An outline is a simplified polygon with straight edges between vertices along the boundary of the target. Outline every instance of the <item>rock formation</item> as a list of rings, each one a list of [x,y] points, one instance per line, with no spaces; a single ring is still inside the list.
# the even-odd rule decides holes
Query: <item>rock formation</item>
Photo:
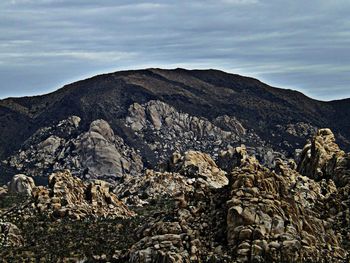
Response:
[[[41,213],[44,213],[52,216],[58,218],[68,217],[77,220],[87,217],[129,217],[134,214],[111,192],[110,185],[104,181],[96,180],[89,183],[84,182],[79,179],[72,176],[69,171],[65,171],[65,172],[50,174],[48,188],[42,186],[36,187],[33,191],[33,196],[36,209]]]
[[[79,128],[79,117],[74,116],[62,121],[55,125],[40,129],[26,142],[21,150],[7,160],[8,165],[20,172],[25,171],[28,175],[37,176],[46,176],[53,172],[68,169],[74,174],[79,177],[86,178],[101,178],[115,180],[125,174],[136,174],[140,172],[143,167],[141,158],[135,150],[126,145],[120,137],[116,136],[106,121],[102,120],[97,120],[91,123],[89,130],[85,132]]]
[[[341,262],[347,258],[347,252],[341,246],[341,240],[332,228],[329,219],[330,215],[326,216],[323,210],[331,193],[327,190],[333,188],[326,185],[322,187],[317,183],[306,177],[300,176],[297,172],[281,162],[277,164],[280,175],[262,167],[255,159],[249,158],[232,171],[230,181],[234,183],[230,187],[230,199],[227,203],[228,207],[227,222],[227,235],[228,243],[240,262],[258,261],[279,262],[307,261],[326,262],[337,259]],[[329,248],[323,247],[326,242]]]
[[[343,186],[350,182],[350,176],[349,172],[350,162],[350,156],[340,149],[338,145],[335,142],[335,137],[330,129],[320,129],[310,142],[304,148],[301,154],[301,159],[297,170],[302,174],[319,181],[323,179],[332,179],[338,185]]]
[[[244,145],[235,148],[231,147],[219,153],[217,163],[207,154],[196,151],[176,152],[161,167],[161,171],[146,170],[137,175],[123,174],[118,181],[112,184],[99,180],[82,180],[75,177],[68,171],[52,173],[49,177],[48,186],[32,186],[32,198],[24,201],[16,210],[5,210],[3,218],[6,222],[19,218],[39,218],[44,215],[51,220],[53,226],[62,220],[67,220],[78,225],[85,220],[93,220],[101,225],[105,217],[111,235],[115,230],[117,234],[129,225],[134,227],[123,234],[127,245],[122,252],[105,251],[103,255],[88,256],[88,258],[109,261],[118,260],[122,262],[310,262],[348,262],[350,245],[349,239],[350,207],[349,201],[350,185],[344,179],[343,184],[337,184],[336,177],[323,176],[315,178],[313,171],[325,171],[336,155],[339,160],[333,171],[341,171],[336,167],[341,167],[346,172],[346,166],[339,165],[346,156],[334,142],[334,137],[329,130],[320,130],[311,142],[322,154],[310,155],[306,154],[310,146],[306,144],[298,167],[307,167],[303,171],[311,174],[301,175],[296,169],[295,161],[286,159],[275,159],[273,169],[266,168],[253,156],[249,155]],[[89,131],[82,136],[89,136],[93,133],[104,142],[112,142],[115,137],[104,121],[98,121],[91,125]],[[118,247],[122,245],[121,240],[112,246]],[[19,241],[26,242],[26,236]],[[320,157],[315,162],[314,156]]]
[[[82,167],[87,170],[86,173],[92,177],[111,176],[120,177],[124,174],[129,174],[132,172],[140,172],[142,167],[141,158],[136,153],[129,149],[122,149],[123,143],[121,139],[116,137],[113,131],[107,122],[103,120],[97,120],[91,123],[89,131],[81,136],[77,143],[77,151]],[[129,158],[126,158],[122,155],[128,155]]]
[[[25,142],[20,150],[5,161],[6,165],[20,173],[25,173],[31,176],[40,176],[44,177],[53,172],[68,169],[76,176],[87,179],[96,178],[114,181],[118,180],[125,175],[138,175],[143,168],[155,168],[160,167],[172,156],[173,152],[182,152],[194,150],[209,154],[217,161],[220,151],[247,142],[247,152],[256,156],[262,163],[272,167],[275,158],[284,158],[284,153],[277,152],[255,133],[244,128],[237,118],[225,115],[217,117],[212,123],[208,120],[180,112],[166,103],[159,101],[150,101],[142,105],[135,103],[130,106],[128,115],[122,122],[128,134],[126,141],[114,132],[109,123],[101,119],[94,120],[87,129],[80,126],[81,119],[76,116],[72,116],[51,126],[41,128],[37,131]],[[130,141],[134,141],[131,146]]]

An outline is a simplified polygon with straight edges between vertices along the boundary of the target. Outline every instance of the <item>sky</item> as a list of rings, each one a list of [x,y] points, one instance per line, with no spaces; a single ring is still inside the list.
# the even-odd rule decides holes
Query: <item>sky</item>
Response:
[[[344,0],[212,0],[147,1],[117,0],[0,0],[0,98],[12,96],[38,95],[56,90],[66,84],[98,74],[128,69],[139,69],[151,67],[201,69],[212,68],[257,78],[266,83],[273,86],[298,90],[311,97],[321,100],[330,100],[350,97],[350,0]]]

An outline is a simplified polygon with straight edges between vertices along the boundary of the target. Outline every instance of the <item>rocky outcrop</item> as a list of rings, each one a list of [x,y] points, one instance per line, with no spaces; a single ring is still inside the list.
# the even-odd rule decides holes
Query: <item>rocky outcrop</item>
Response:
[[[203,178],[207,182],[210,187],[217,188],[221,188],[229,183],[225,172],[220,169],[208,154],[203,153],[195,151],[187,151],[182,155],[178,153],[174,153],[169,163],[169,167],[171,171],[180,173],[190,178]]]
[[[187,177],[178,173],[168,172],[158,172],[151,170],[146,170],[142,175],[135,177],[126,177],[122,183],[115,185],[113,192],[114,191],[122,201],[129,205],[136,206],[142,206],[151,204],[153,201],[160,200],[163,198],[175,197],[179,193],[191,192],[194,189],[193,184],[196,179]]]
[[[116,185],[114,191],[122,200],[131,205],[146,205],[156,200],[164,198],[179,198],[181,195],[195,191],[195,185],[199,184],[205,187],[216,189],[222,188],[228,184],[228,180],[225,172],[218,167],[208,154],[206,154],[194,151],[189,151],[182,154],[178,153],[174,153],[162,171],[146,170],[141,176],[123,178],[122,183]]]
[[[298,166],[298,171],[302,174],[319,181],[323,179],[332,179],[338,185],[343,186],[350,182],[350,155],[341,150],[335,141],[335,137],[330,129],[320,129],[312,139],[304,148],[300,157],[300,162]]]
[[[319,262],[346,262],[349,256],[347,251],[349,246],[346,236],[346,220],[349,210],[346,199],[348,191],[343,188],[338,189],[332,180],[317,182],[300,174],[295,170],[296,165],[293,161],[276,159],[274,171],[264,167],[254,158],[248,155],[244,146],[221,152],[220,157],[228,172],[229,184],[214,188],[202,177],[191,177],[196,179],[190,182],[191,175],[188,171],[198,171],[198,167],[189,169],[198,157],[195,152],[190,154],[192,161],[189,166],[185,165],[186,155],[174,154],[172,163],[179,163],[169,168],[177,167],[177,173],[149,173],[148,177],[157,177],[166,178],[162,190],[174,198],[175,206],[172,213],[159,216],[137,230],[139,241],[134,244],[129,252],[129,261],[134,262],[162,261],[170,262],[178,260],[183,262],[200,261],[206,262],[211,260],[222,261],[227,260],[237,262],[291,262],[296,261]],[[137,189],[157,189],[155,179],[150,184],[148,179],[146,184],[135,183]],[[177,187],[181,192],[169,192],[166,186],[174,183],[176,177],[178,187],[181,183],[183,188]],[[229,165],[231,157],[233,165]]]
[[[239,167],[234,169],[230,175],[230,198],[227,203],[228,207],[227,220],[227,240],[233,253],[239,262],[261,261],[272,262],[303,260],[310,262],[328,262],[333,260],[340,262],[346,261],[347,253],[342,247],[341,240],[331,225],[331,215],[323,210],[334,188],[334,184],[321,186],[309,178],[301,176],[282,162],[277,163],[279,174],[262,167],[254,158],[248,158]],[[323,247],[326,242],[328,247]]]
[[[97,178],[103,176],[111,176],[120,177],[124,174],[140,172],[142,168],[141,158],[135,153],[130,150],[128,152],[124,151],[124,153],[130,155],[131,158],[125,158],[116,145],[117,145],[116,138],[113,131],[107,122],[103,120],[97,120],[91,123],[89,131],[81,136],[77,143],[77,151],[81,164],[86,170],[86,174],[90,177]],[[122,141],[118,142],[121,144]]]
[[[298,122],[296,123],[290,123],[286,125],[277,125],[277,128],[281,131],[283,131],[293,136],[298,137],[302,137],[307,138],[315,135],[317,131],[317,127],[313,126],[309,123],[302,122]]]
[[[176,193],[172,198],[174,208],[165,214],[159,214],[149,218],[146,223],[136,230],[136,234],[139,240],[130,248],[127,259],[131,262],[220,262],[230,258],[225,247],[225,208],[224,195],[215,194],[218,189],[212,187],[208,184],[203,179],[199,178],[191,183],[184,191]]]
[[[133,216],[133,213],[118,199],[116,195],[111,192],[110,185],[106,182],[98,180],[90,182],[91,183],[84,182],[78,178],[74,178],[69,171],[66,171],[50,175],[48,187],[39,186],[33,190],[33,194],[36,209],[41,213],[47,214],[55,218],[62,218],[67,217],[75,220],[90,217],[107,217],[111,218],[118,217],[128,217]]]
[[[227,172],[231,172],[235,167],[240,166],[242,162],[247,161],[245,160],[249,157],[248,156],[247,150],[245,145],[241,145],[241,146],[234,148],[235,147],[230,147],[226,150],[224,150],[220,152],[218,160],[218,164],[221,168]]]
[[[194,116],[187,113],[179,112],[173,107],[161,101],[152,100],[143,104],[134,103],[129,107],[128,114],[126,118],[126,125],[133,130],[137,138],[151,150],[156,160],[160,163],[166,162],[171,156],[173,152],[185,152],[189,150],[194,150],[209,154],[215,160],[217,159],[220,151],[232,146],[237,146],[243,143],[247,144],[248,152],[257,156],[263,162],[271,166],[276,155],[280,157],[284,155],[275,151],[253,131],[247,130],[235,116],[222,115],[211,121],[204,118]]]
[[[174,153],[161,171],[147,170],[137,176],[123,175],[115,186],[99,180],[85,181],[75,177],[68,171],[55,173],[49,176],[49,187],[39,186],[33,189],[33,201],[25,202],[18,211],[33,211],[29,216],[47,215],[55,222],[67,219],[71,222],[84,222],[89,219],[100,220],[104,218],[108,220],[122,219],[126,221],[111,221],[115,230],[127,228],[129,224],[134,227],[123,234],[133,236],[125,252],[113,252],[109,257],[124,262],[291,262],[295,261],[316,262],[348,262],[350,245],[348,233],[350,219],[349,184],[343,187],[336,185],[331,179],[316,181],[297,172],[295,162],[291,160],[275,159],[275,167],[271,169],[262,166],[256,158],[248,154],[245,145],[221,151],[218,160],[220,166],[207,154],[196,151],[189,151],[182,153]],[[98,131],[107,137],[114,138],[106,133]]]
[[[7,193],[8,192],[8,188],[5,184],[4,186],[0,186],[0,196]]]
[[[89,130],[86,132],[82,131],[79,126],[80,118],[74,116],[60,122],[56,125],[38,130],[27,142],[19,152],[7,160],[7,164],[18,171],[34,176],[47,176],[53,172],[68,169],[76,176],[89,179],[94,178],[101,178],[114,180],[126,174],[134,175],[142,171],[143,165],[141,158],[135,150],[125,144],[123,140],[115,134],[107,122],[103,120],[97,120],[91,123]]]
[[[222,129],[228,131],[230,131],[239,136],[242,137],[248,133],[247,129],[243,126],[241,122],[234,116],[223,115],[218,117],[213,120],[213,124]]]
[[[13,177],[8,186],[8,191],[11,193],[22,193],[27,195],[30,196],[32,195],[32,191],[35,186],[34,180],[30,177],[25,176],[27,175],[22,174],[18,174]]]
[[[165,161],[170,157],[172,153],[176,151],[183,152],[189,149],[197,150],[205,152],[210,152],[214,157],[217,153],[219,148],[231,143],[237,142],[242,131],[246,132],[242,126],[235,118],[231,125],[237,124],[237,128],[233,131],[226,131],[216,126],[206,119],[200,118],[176,111],[174,108],[163,102],[159,101],[151,101],[141,105],[136,103],[130,106],[128,115],[126,119],[126,124],[132,128],[137,136],[143,139],[146,143],[155,153],[158,160]],[[226,115],[226,119],[230,118]]]
[[[211,121],[207,119],[180,112],[170,105],[160,101],[152,100],[143,104],[134,103],[130,105],[127,116],[116,121],[124,126],[118,131],[124,139],[117,135],[106,121],[100,119],[92,122],[86,131],[86,125],[81,125],[80,117],[72,116],[49,127],[41,128],[26,141],[18,152],[5,161],[6,166],[17,171],[32,176],[47,176],[53,172],[68,169],[76,176],[87,179],[103,179],[111,181],[117,181],[125,175],[138,175],[144,167],[156,169],[169,159],[174,152],[183,152],[194,150],[209,154],[213,160],[217,161],[220,151],[246,142],[248,153],[256,156],[262,163],[272,167],[275,158],[284,158],[284,154],[275,150],[263,140],[252,130],[247,130],[236,117],[227,115],[218,116]]]

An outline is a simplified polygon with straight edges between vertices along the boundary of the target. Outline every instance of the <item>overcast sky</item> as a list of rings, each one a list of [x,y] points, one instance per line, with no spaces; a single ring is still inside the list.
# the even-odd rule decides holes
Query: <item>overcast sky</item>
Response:
[[[179,67],[190,68],[215,68],[234,73],[251,76],[277,87],[297,89],[314,98],[326,100],[350,97],[350,0],[344,0],[212,0],[155,1],[109,0],[0,0],[0,97],[17,96],[40,94],[55,90],[68,83],[101,73],[111,72],[124,69],[134,69],[150,67],[172,68]]]

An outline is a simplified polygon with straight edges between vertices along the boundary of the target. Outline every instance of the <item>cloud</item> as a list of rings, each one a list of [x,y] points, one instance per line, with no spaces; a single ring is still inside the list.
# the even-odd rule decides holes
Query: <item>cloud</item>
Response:
[[[141,68],[148,66],[160,67],[215,68],[256,77],[272,85],[297,89],[301,90],[311,96],[321,99],[337,98],[350,97],[349,81],[350,41],[348,14],[350,10],[350,2],[345,0],[334,1],[320,0],[282,2],[277,0],[264,1],[252,0],[192,0],[167,1],[155,0],[144,1],[110,0],[101,1],[93,0],[5,0],[0,2],[0,76],[2,80],[0,97],[11,95],[29,95],[50,91],[57,88],[62,84],[93,74],[120,69]]]
[[[260,2],[257,0],[222,0],[223,3],[230,4],[239,5],[252,4],[256,4]]]
[[[40,52],[24,54],[19,52],[15,53],[10,53],[2,54],[0,53],[1,58],[0,63],[5,64],[5,63],[15,65],[13,64],[19,63],[21,64],[27,62],[25,61],[37,58],[44,59],[70,60],[74,61],[75,60],[82,61],[80,62],[87,61],[92,61],[96,63],[101,62],[103,63],[107,61],[115,62],[119,61],[123,59],[130,59],[136,56],[136,53],[128,52],[106,52],[72,51],[56,51],[54,52]]]

